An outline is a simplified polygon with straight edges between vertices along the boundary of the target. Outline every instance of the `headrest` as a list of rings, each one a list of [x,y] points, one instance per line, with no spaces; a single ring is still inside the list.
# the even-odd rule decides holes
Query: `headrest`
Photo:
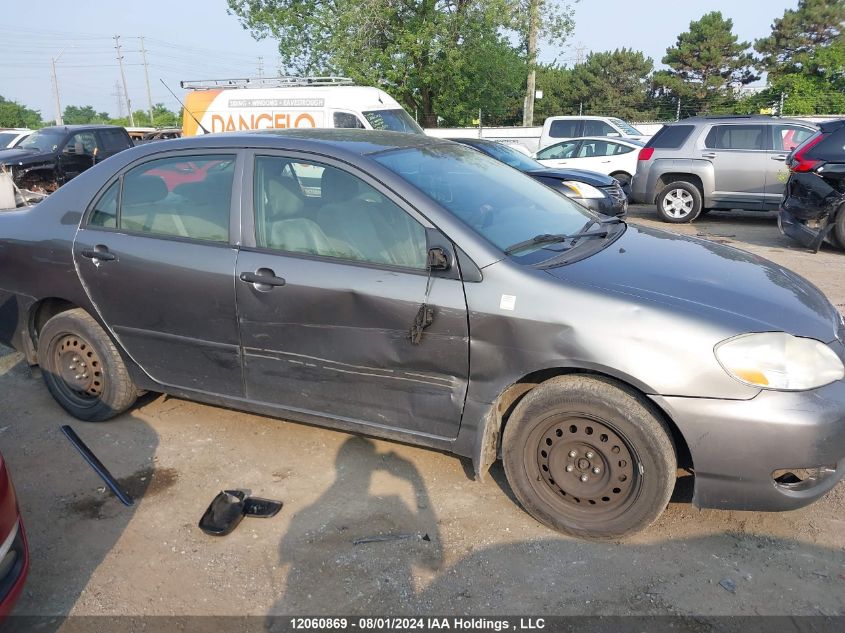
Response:
[[[157,202],[163,200],[168,194],[168,189],[166,183],[160,176],[148,175],[143,175],[135,176],[131,175],[124,178],[123,193],[123,200],[130,204],[137,204]]]
[[[296,185],[288,178],[269,176],[266,184],[267,206],[270,217],[277,219],[300,215],[305,205],[300,192],[296,191]]]
[[[321,178],[321,199],[323,204],[346,201],[358,195],[360,188],[358,179],[344,172],[334,168],[326,167]]]

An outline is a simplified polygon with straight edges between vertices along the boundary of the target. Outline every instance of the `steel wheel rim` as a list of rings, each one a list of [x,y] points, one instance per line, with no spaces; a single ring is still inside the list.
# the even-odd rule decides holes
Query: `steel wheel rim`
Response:
[[[94,348],[87,340],[75,334],[64,334],[56,340],[52,347],[52,354],[55,382],[64,397],[80,408],[94,406],[101,398],[105,384],[102,361]]]
[[[669,191],[662,201],[662,207],[664,212],[670,217],[677,219],[683,218],[689,215],[692,211],[694,205],[694,201],[692,195],[684,189],[677,188]]]
[[[529,477],[535,490],[546,502],[567,515],[599,520],[605,520],[622,514],[638,499],[642,486],[642,478],[639,469],[639,459],[630,441],[607,421],[588,414],[567,413],[552,415],[537,426],[530,436],[525,451]]]

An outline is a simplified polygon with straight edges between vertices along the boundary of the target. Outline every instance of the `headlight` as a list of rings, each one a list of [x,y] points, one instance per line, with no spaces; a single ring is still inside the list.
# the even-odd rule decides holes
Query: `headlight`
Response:
[[[809,390],[845,378],[845,367],[837,355],[826,345],[814,339],[803,338],[780,332],[741,335],[724,341],[716,346],[715,353],[717,360],[728,373],[743,383],[767,389],[789,391]]]
[[[572,191],[575,197],[587,199],[603,198],[604,194],[598,189],[588,184],[576,181],[562,181],[562,185]]]

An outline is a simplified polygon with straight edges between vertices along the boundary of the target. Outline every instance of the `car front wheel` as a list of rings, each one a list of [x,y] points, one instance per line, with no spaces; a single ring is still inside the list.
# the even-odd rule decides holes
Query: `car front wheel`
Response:
[[[38,360],[47,387],[57,402],[74,417],[87,421],[104,421],[122,413],[135,402],[138,392],[130,377],[121,357],[108,335],[88,313],[81,309],[75,309],[58,314],[46,322],[39,335]]]
[[[672,223],[690,223],[698,217],[702,209],[702,198],[701,193],[697,187],[691,183],[684,181],[676,181],[666,185],[657,197],[656,202],[658,213],[664,221]]]
[[[594,376],[568,375],[546,381],[527,394],[514,411],[505,428],[503,440],[503,459],[506,475],[515,495],[525,510],[540,522],[552,528],[580,538],[599,539],[621,538],[644,529],[658,517],[667,505],[675,484],[676,456],[670,432],[645,398],[616,386],[612,381]]]

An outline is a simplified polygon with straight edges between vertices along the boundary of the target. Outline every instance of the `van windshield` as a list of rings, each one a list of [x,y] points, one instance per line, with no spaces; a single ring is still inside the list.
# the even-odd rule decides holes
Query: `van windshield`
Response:
[[[636,136],[643,135],[640,131],[625,121],[621,119],[615,118],[610,118],[609,120],[620,129],[627,134]]]
[[[366,111],[362,113],[374,130],[384,130],[417,134],[424,134],[423,130],[409,114],[404,109],[400,109]]]

